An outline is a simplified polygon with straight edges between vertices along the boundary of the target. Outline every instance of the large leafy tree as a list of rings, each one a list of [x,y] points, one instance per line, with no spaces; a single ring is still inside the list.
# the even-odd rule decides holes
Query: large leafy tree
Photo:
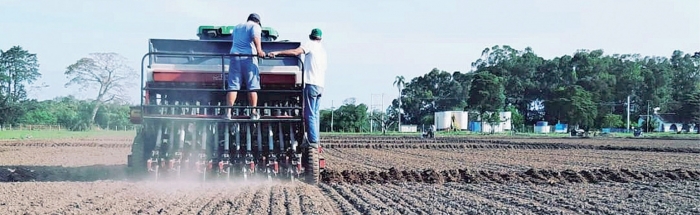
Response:
[[[682,100],[688,95],[696,91],[700,82],[700,69],[698,68],[700,65],[700,58],[695,58],[689,54],[684,54],[680,51],[674,51],[670,59],[671,73],[671,78],[673,85],[671,96],[676,103],[668,105],[676,109],[681,108]]]
[[[684,119],[683,122],[686,126],[689,124],[695,124],[696,128],[700,129],[700,89],[696,89],[696,90],[683,96],[680,102],[681,104],[678,112],[682,119]]]
[[[343,105],[337,109],[333,110],[333,131],[350,132],[360,132],[364,129],[368,128],[369,117],[367,105],[360,103],[361,104],[356,104],[355,98],[349,98],[344,100]],[[321,114],[322,121],[321,122],[321,131],[330,131],[331,110],[323,110]]]
[[[505,97],[504,88],[500,78],[497,76],[488,72],[482,72],[475,74],[474,78],[473,78],[468,100],[467,101],[469,108],[476,111],[481,115],[487,112],[493,112],[500,111],[504,106]]]
[[[133,85],[134,81],[138,79],[138,75],[134,69],[127,65],[127,59],[120,55],[115,53],[92,53],[87,57],[81,58],[75,63],[67,67],[65,74],[70,80],[65,86],[79,85],[81,89],[92,89],[96,90],[97,94],[92,107],[90,122],[94,124],[99,108],[106,102],[122,100],[126,100],[128,97],[125,93],[129,87]]]
[[[38,71],[39,66],[36,54],[30,53],[19,46],[15,46],[6,51],[0,51],[0,78],[3,84],[1,86],[4,97],[7,102],[16,102],[26,98],[26,85],[31,84],[42,75]]]
[[[581,87],[577,85],[570,85],[572,86],[562,87],[554,91],[553,97],[545,102],[547,118],[551,121],[560,121],[567,122],[574,125],[574,127],[579,126],[585,128],[589,128],[592,126],[597,115],[596,106],[592,101],[592,94]]]
[[[481,58],[471,65],[476,68],[476,72],[487,71],[499,77],[505,89],[504,94],[506,103],[512,104],[518,108],[521,112],[526,113],[530,104],[534,101],[542,98],[542,89],[538,85],[538,72],[545,62],[545,60],[535,54],[533,50],[529,47],[522,51],[517,50],[507,45],[502,46],[494,46],[483,50]]]
[[[491,133],[495,132],[492,128],[500,122],[500,112],[504,106],[505,97],[505,93],[501,78],[489,72],[478,72],[473,78],[470,90],[469,97],[467,101],[469,109],[477,111],[481,120],[482,124],[487,123],[491,125]]]
[[[467,79],[468,75],[464,75],[458,72],[452,74],[435,68],[425,75],[413,78],[410,82],[407,82],[401,92],[403,96],[401,103],[392,101],[392,109],[396,109],[400,107],[403,113],[402,122],[410,124],[433,124],[433,116],[436,111],[462,110],[466,107],[465,94],[468,84]]]
[[[24,104],[27,100],[27,86],[31,84],[41,76],[38,70],[39,66],[36,54],[30,52],[19,46],[15,46],[5,51],[0,50],[0,124],[12,124],[17,123],[19,119],[26,111],[28,105]]]

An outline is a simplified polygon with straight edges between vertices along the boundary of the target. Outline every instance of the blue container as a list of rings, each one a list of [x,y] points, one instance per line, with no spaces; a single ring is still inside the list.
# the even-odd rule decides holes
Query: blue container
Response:
[[[555,130],[560,131],[566,130],[567,126],[567,124],[556,124],[555,126]]]
[[[536,126],[547,126],[548,124],[548,122],[546,121],[538,121],[537,123],[536,121]]]
[[[481,122],[477,122],[473,121],[468,124],[470,124],[470,128],[469,130],[473,132],[480,132],[481,130]]]
[[[603,128],[601,129],[603,133],[611,133],[611,128]]]

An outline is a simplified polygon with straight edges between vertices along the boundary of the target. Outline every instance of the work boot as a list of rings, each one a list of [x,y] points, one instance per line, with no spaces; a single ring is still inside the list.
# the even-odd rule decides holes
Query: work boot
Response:
[[[250,117],[252,120],[256,120],[260,118],[258,111],[256,111],[253,109],[249,110],[248,109],[248,113]]]
[[[314,143],[307,141],[309,140],[305,140],[303,141],[301,146],[305,148],[312,148],[317,149],[320,144],[321,143],[316,142]]]
[[[258,120],[260,117],[258,113],[256,112],[251,114],[251,119],[256,120]]]

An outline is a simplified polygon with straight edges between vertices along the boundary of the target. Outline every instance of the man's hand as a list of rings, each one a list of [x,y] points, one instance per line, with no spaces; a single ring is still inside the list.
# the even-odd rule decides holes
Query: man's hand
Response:
[[[265,53],[263,50],[257,50],[258,57],[263,58],[264,58],[266,54]]]
[[[268,57],[274,58],[276,55],[279,55],[279,52],[270,52],[269,54],[268,52]]]

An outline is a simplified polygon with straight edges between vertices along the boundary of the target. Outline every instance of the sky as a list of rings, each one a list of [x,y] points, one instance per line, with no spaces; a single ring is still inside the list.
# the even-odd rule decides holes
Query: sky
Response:
[[[696,0],[495,0],[491,1],[435,0],[429,1],[395,0],[370,1],[366,0],[343,1],[301,0],[294,1],[168,0],[82,0],[0,0],[0,51],[18,45],[37,55],[42,76],[34,85],[48,87],[31,89],[29,96],[41,100],[52,99],[59,96],[73,95],[79,98],[95,98],[97,91],[81,91],[76,87],[64,87],[68,79],[64,74],[66,67],[92,52],[116,52],[127,58],[134,69],[141,71],[140,59],[148,50],[148,38],[196,39],[197,27],[201,25],[236,25],[244,21],[251,12],[260,13],[262,25],[276,28],[283,40],[306,41],[311,28],[321,28],[324,33],[323,43],[328,54],[328,68],[325,88],[321,102],[321,108],[339,107],[344,99],[354,97],[358,103],[381,105],[382,94],[385,109],[398,94],[398,90],[392,84],[396,76],[401,75],[408,80],[426,74],[434,68],[450,72],[458,71],[467,72],[472,70],[471,63],[477,60],[484,49],[496,45],[508,45],[520,50],[531,47],[535,53],[547,59],[573,53],[580,49],[603,49],[606,54],[638,53],[644,56],[670,56],[675,49],[686,53],[700,51],[700,1]],[[139,89],[135,88],[127,92],[134,104],[138,103]]]

